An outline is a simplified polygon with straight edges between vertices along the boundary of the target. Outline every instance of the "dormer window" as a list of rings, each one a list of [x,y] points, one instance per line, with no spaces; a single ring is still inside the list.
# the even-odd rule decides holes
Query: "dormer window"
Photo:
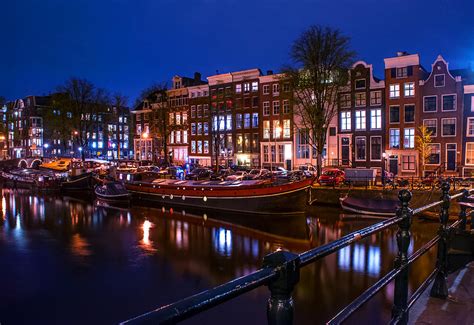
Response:
[[[444,87],[445,85],[445,75],[443,74],[437,74],[439,75],[435,75],[435,87]]]
[[[356,80],[355,81],[355,89],[365,89],[366,87],[366,80],[364,79],[358,79]]]
[[[399,78],[403,78],[407,77],[407,67],[403,67],[401,68],[397,68],[396,73],[396,77]]]
[[[174,89],[175,88],[176,89],[181,88],[181,81],[175,81]]]

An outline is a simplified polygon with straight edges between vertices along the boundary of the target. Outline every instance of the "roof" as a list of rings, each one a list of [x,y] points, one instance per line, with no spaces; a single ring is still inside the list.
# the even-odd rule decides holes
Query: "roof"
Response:
[[[460,76],[466,85],[467,84],[474,84],[474,71],[470,69],[466,68],[462,69],[454,69],[450,70],[450,73],[454,76]]]

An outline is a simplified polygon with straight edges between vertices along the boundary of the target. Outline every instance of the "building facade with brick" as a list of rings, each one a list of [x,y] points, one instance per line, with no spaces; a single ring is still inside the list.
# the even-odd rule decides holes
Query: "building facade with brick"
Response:
[[[187,116],[189,128],[188,132],[189,140],[189,162],[193,164],[204,166],[212,167],[211,146],[212,141],[211,134],[211,128],[212,122],[210,112],[210,106],[209,87],[206,83],[202,85],[188,87],[189,103],[189,110]]]

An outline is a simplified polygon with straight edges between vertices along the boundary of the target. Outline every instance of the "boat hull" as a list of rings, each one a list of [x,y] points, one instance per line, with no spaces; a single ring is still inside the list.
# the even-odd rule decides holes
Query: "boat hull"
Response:
[[[397,202],[386,201],[388,206],[384,207],[383,200],[375,200],[375,201],[368,199],[363,200],[350,198],[340,198],[341,209],[363,215],[391,217],[395,216],[398,207]]]
[[[134,199],[151,201],[162,204],[189,207],[208,210],[208,209],[240,213],[261,214],[287,214],[304,213],[308,202],[308,197],[310,182],[304,182],[301,184],[294,184],[278,186],[273,186],[269,188],[259,188],[235,190],[221,190],[218,188],[201,188],[192,186],[172,188],[151,188],[142,184],[127,184],[127,188]]]
[[[88,190],[92,190],[93,181],[92,174],[89,173],[84,175],[76,177],[70,180],[62,182],[61,185],[61,189],[64,190],[71,191]]]

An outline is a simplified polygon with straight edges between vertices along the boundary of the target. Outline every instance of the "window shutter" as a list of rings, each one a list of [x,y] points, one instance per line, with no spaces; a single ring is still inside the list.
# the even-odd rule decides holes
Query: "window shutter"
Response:
[[[391,78],[396,78],[396,68],[391,68]]]
[[[413,66],[408,66],[407,69],[407,76],[412,76],[413,74]]]

